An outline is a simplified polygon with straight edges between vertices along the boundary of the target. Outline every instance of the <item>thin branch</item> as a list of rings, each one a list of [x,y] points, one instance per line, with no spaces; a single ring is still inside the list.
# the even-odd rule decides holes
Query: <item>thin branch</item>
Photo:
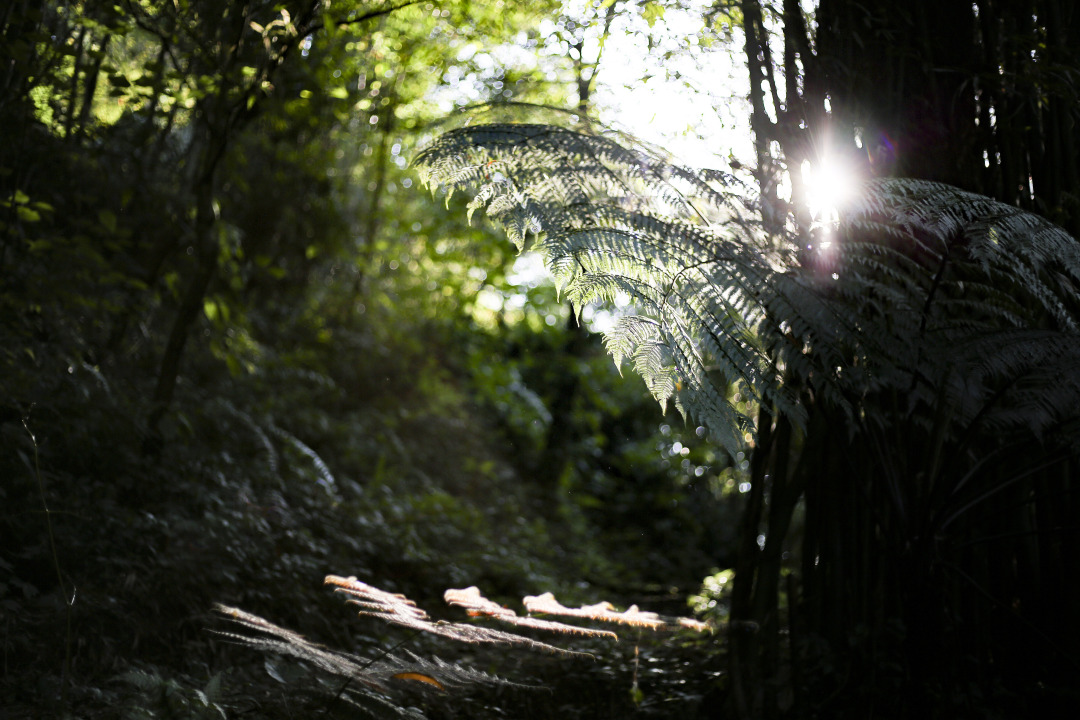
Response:
[[[358,24],[393,13],[398,10],[425,2],[432,2],[432,0],[409,0],[400,4],[369,11],[360,15],[336,21],[335,26],[340,28]],[[322,20],[313,20],[310,24],[302,28],[298,28],[298,34],[299,38],[305,38],[326,27]],[[438,6],[437,1],[431,4]]]

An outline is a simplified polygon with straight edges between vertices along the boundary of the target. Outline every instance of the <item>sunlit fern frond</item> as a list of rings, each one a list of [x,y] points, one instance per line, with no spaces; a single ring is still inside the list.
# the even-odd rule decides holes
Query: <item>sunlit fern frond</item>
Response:
[[[472,193],[471,210],[486,208],[520,248],[532,247],[543,255],[561,291],[579,308],[590,302],[628,296],[640,319],[619,321],[607,336],[607,345],[617,359],[628,358],[659,402],[673,401],[680,411],[701,421],[726,448],[735,453],[754,422],[728,402],[729,386],[741,386],[744,394],[776,404],[795,418],[803,414],[796,399],[778,381],[781,374],[766,346],[758,341],[757,329],[767,310],[761,300],[778,270],[752,214],[753,198],[729,175],[680,168],[654,153],[623,147],[613,139],[549,126],[496,125],[464,128],[450,132],[420,153],[414,163],[426,185]]]
[[[838,227],[790,234],[788,245],[775,251],[758,227],[753,196],[730,176],[680,168],[653,152],[621,146],[615,139],[548,126],[503,124],[462,128],[444,135],[418,155],[415,164],[427,186],[472,193],[471,212],[484,207],[519,246],[541,251],[560,288],[578,308],[591,301],[630,297],[635,314],[617,321],[605,341],[616,361],[628,359],[656,398],[701,421],[729,451],[738,447],[754,423],[727,401],[733,386],[802,424],[806,412],[804,394],[831,404],[853,420],[864,417],[874,396],[900,397],[913,414],[946,400],[956,408],[958,427],[977,422],[986,426],[1026,425],[1037,430],[1068,423],[1080,406],[1076,369],[1063,368],[1062,348],[1074,346],[1078,324],[1076,288],[1080,287],[1080,245],[1067,233],[1032,213],[939,183],[900,179],[871,180],[841,212]],[[1049,381],[1047,366],[1070,376],[1058,389]],[[985,339],[998,334],[1009,341],[993,352],[986,351]],[[1049,330],[1051,334],[1008,335],[1009,330]],[[935,413],[920,413],[918,421],[930,422]]]
[[[476,586],[463,589],[450,589],[445,592],[444,598],[448,604],[461,607],[472,617],[491,618],[514,625],[564,634],[581,635],[614,639],[619,638],[614,632],[542,619],[530,615],[535,614],[577,618],[654,630],[679,628],[692,629],[700,632],[709,629],[708,625],[692,618],[663,616],[653,612],[645,612],[633,606],[622,612],[616,611],[613,605],[606,601],[577,608],[569,608],[560,604],[551,592],[536,596],[527,596],[521,601],[530,616],[523,617],[512,610],[485,598]]]
[[[593,203],[598,196],[616,199],[623,208],[662,210],[664,215],[687,217],[704,214],[693,205],[698,201],[716,208],[738,204],[743,197],[718,188],[734,181],[728,176],[701,173],[676,166],[651,153],[625,147],[612,139],[547,125],[498,124],[467,127],[449,132],[419,154],[415,163],[426,185],[475,191],[480,199],[477,208],[507,195],[516,200],[515,205],[536,206],[556,205],[563,207]],[[503,206],[496,206],[496,217]]]

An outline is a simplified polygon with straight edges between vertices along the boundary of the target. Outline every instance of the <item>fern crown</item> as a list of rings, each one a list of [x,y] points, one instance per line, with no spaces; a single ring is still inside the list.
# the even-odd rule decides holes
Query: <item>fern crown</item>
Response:
[[[791,230],[778,241],[763,231],[759,204],[748,186],[729,173],[681,168],[654,151],[623,146],[613,138],[545,125],[496,124],[465,127],[443,135],[419,154],[414,163],[427,187],[470,192],[469,216],[483,207],[519,248],[540,251],[561,290],[576,306],[628,295],[634,305],[604,339],[617,364],[628,360],[657,399],[700,421],[732,453],[754,429],[753,419],[728,399],[737,391],[802,424],[809,405],[822,400],[857,424],[866,422],[876,398],[902,396],[907,410],[946,405],[960,424],[1003,430],[1024,427],[1038,433],[1068,423],[1080,405],[1080,378],[1071,360],[1080,354],[1075,289],[1080,286],[1080,247],[1069,234],[1037,215],[947,185],[911,179],[878,179],[867,182],[845,208],[828,244],[813,232]]]

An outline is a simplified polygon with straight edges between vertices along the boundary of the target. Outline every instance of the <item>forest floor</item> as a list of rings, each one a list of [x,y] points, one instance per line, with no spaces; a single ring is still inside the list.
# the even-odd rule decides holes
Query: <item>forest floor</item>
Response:
[[[721,673],[721,644],[714,633],[620,630],[618,641],[559,636],[554,643],[589,656],[562,657],[515,648],[479,648],[425,636],[356,613],[321,582],[325,574],[352,575],[382,589],[407,595],[437,618],[476,623],[442,602],[444,589],[478,584],[487,596],[519,611],[522,596],[553,591],[566,606],[610,601],[620,610],[636,602],[642,609],[687,615],[686,597],[699,589],[685,568],[637,562],[572,504],[555,513],[497,452],[470,439],[484,434],[431,416],[423,420],[428,428],[442,423],[447,434],[434,441],[399,426],[402,445],[393,456],[357,439],[364,429],[331,426],[370,472],[353,476],[312,461],[314,440],[292,443],[281,429],[274,462],[259,456],[258,438],[245,437],[218,402],[184,408],[194,431],[148,458],[130,422],[107,403],[32,418],[33,438],[15,421],[0,425],[5,443],[17,451],[3,456],[4,510],[0,515],[0,718],[220,718],[382,717],[477,718],[614,718],[691,716]],[[499,676],[506,684],[450,688],[404,679],[377,693],[273,652],[239,645],[216,633],[237,629],[212,610],[217,602],[240,608],[329,647],[378,662],[386,652],[410,653]],[[440,459],[464,469],[434,471]]]

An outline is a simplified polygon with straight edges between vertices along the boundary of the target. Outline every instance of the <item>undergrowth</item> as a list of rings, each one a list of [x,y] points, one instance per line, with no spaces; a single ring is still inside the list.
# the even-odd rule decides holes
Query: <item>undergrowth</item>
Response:
[[[552,498],[522,478],[523,469],[491,426],[493,414],[461,375],[431,368],[425,391],[393,404],[395,375],[382,394],[358,395],[341,376],[285,358],[250,375],[222,378],[207,372],[201,385],[183,384],[179,404],[163,425],[165,441],[160,457],[143,454],[137,385],[120,384],[113,373],[75,364],[48,388],[48,403],[18,405],[19,415],[2,425],[0,537],[0,642],[3,654],[0,701],[9,717],[297,717],[312,709],[327,709],[338,688],[319,679],[295,685],[310,670],[239,652],[208,631],[216,622],[208,613],[216,602],[243,608],[333,647],[385,649],[407,639],[406,650],[455,662],[480,658],[479,669],[557,685],[564,676],[586,696],[630,698],[625,644],[596,653],[595,660],[567,665],[505,653],[431,647],[426,640],[399,637],[385,627],[342,619],[340,604],[319,588],[325,573],[343,569],[428,604],[441,602],[442,588],[479,584],[501,602],[543,588],[577,603],[644,592],[657,582],[619,563],[614,541],[592,520],[594,509],[567,496],[561,512],[551,513]],[[430,717],[500,717],[511,708],[555,708],[564,702],[590,708],[593,701],[543,692],[518,699],[495,687],[440,699],[418,697]],[[55,539],[54,554],[46,527],[51,518]],[[34,467],[35,450],[40,454],[40,477]]]

